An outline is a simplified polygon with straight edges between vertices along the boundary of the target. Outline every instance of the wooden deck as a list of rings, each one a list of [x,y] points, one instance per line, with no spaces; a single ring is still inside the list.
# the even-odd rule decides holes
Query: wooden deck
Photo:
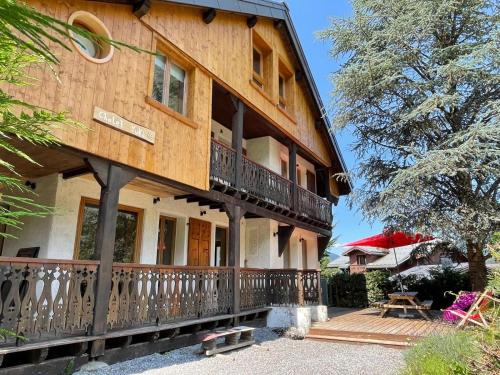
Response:
[[[329,311],[329,321],[320,323],[314,323],[307,337],[308,339],[337,341],[370,344],[377,344],[402,347],[410,346],[417,340],[432,333],[444,332],[453,328],[453,327],[438,320],[439,312],[433,312],[432,316],[437,318],[432,321],[427,321],[419,317],[406,319],[400,318],[393,314],[381,319],[379,315],[381,310],[372,308],[364,309],[331,308]]]

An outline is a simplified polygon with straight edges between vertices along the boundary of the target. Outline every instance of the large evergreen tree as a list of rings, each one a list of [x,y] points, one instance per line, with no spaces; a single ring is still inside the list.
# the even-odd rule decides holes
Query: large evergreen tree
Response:
[[[355,172],[361,183],[353,197],[352,204],[359,204],[369,219],[379,218],[389,227],[438,235],[461,245],[468,257],[473,289],[482,289],[486,282],[486,246],[492,234],[500,225],[500,126],[499,121],[500,99],[500,18],[498,2],[487,0],[353,0],[353,16],[347,19],[334,19],[330,28],[320,34],[332,43],[333,58],[345,58],[345,63],[333,76],[336,127],[352,129],[356,138],[353,148],[361,162]]]

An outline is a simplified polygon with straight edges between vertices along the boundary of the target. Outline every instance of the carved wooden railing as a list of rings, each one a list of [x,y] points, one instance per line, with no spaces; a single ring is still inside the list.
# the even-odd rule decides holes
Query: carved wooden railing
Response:
[[[240,305],[242,310],[251,309],[267,306],[280,306],[316,304],[321,304],[320,272],[316,270],[276,269],[250,269],[246,268],[241,270],[240,277]]]
[[[242,190],[251,195],[260,199],[284,208],[291,208],[291,196],[292,182],[267,168],[244,157],[243,159],[242,182]]]
[[[23,258],[13,258],[1,257],[0,262],[0,327],[18,335],[27,338],[30,342],[40,340],[46,340],[75,335],[83,335],[87,333],[92,324],[93,317],[95,284],[98,262],[87,261],[58,260]],[[17,339],[13,337],[8,337],[3,341],[8,344],[15,343]]]
[[[234,150],[227,146],[219,142],[212,140],[211,145],[211,178],[223,184],[233,187],[235,186],[235,179],[236,167],[235,169],[236,154]]]
[[[292,193],[293,185],[291,181],[246,157],[243,157],[242,171],[236,171],[236,155],[233,149],[212,139],[211,148],[211,179],[224,185],[236,188],[236,173],[241,173],[241,186],[240,190],[250,196],[277,206],[288,209],[292,207]],[[327,200],[297,185],[297,206],[295,210],[299,215],[311,218],[331,225],[332,221],[332,204]]]
[[[108,325],[110,329],[127,328],[148,325],[163,324],[178,321],[201,318],[230,313],[232,308],[232,291],[233,269],[227,268],[164,266],[133,264],[113,264],[112,287],[109,304],[108,317]]]
[[[331,202],[299,186],[297,186],[297,211],[301,214],[317,220],[331,224],[332,220],[332,206]]]

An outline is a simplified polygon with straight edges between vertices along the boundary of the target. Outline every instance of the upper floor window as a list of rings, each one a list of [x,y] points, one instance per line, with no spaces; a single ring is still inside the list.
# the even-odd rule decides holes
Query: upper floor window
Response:
[[[187,77],[186,70],[174,62],[168,57],[160,53],[155,57],[153,87],[152,90],[152,97],[159,102],[165,105],[171,109],[181,114],[186,115],[186,86]]]
[[[113,46],[96,37],[111,39],[111,34],[103,22],[94,15],[85,11],[76,11],[69,16],[68,23],[81,31],[77,33],[75,29],[70,30],[71,42],[76,48],[79,53],[86,59],[94,63],[103,63],[107,62],[112,58],[114,50]]]
[[[292,69],[281,59],[279,59],[278,91],[279,96],[278,100],[278,104],[281,109],[291,110],[293,106],[293,95],[294,89],[293,76]]]
[[[262,87],[263,83],[263,57],[261,52],[255,47],[253,49],[253,78],[256,83],[260,86]]]
[[[261,89],[269,94],[271,89],[273,72],[272,52],[271,48],[255,30],[252,33],[252,82]]]
[[[357,255],[357,265],[366,265],[366,255]]]

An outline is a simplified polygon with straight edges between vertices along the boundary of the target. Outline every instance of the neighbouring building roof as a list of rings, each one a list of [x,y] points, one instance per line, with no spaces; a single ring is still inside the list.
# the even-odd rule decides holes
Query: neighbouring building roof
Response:
[[[334,165],[331,166],[338,172],[347,172],[347,168],[344,161],[334,134],[323,103],[306,58],[296,31],[292,21],[288,6],[283,2],[278,2],[267,0],[161,0],[164,2],[197,7],[220,10],[225,12],[250,15],[269,18],[284,22],[291,44],[301,68],[314,101],[321,115],[321,121],[325,129],[329,143],[337,156],[338,160],[333,160]],[[338,181],[341,190],[341,194],[349,194],[352,189],[351,181],[348,179],[345,181]],[[133,0],[118,0],[112,2],[125,3],[123,2],[133,3]]]
[[[414,276],[420,278],[430,277],[430,272],[433,270],[443,269],[443,265],[420,265],[408,269],[399,273],[399,275],[403,278],[410,276]],[[459,272],[467,272],[469,267],[468,262],[462,263],[453,263],[447,267]],[[488,261],[486,265],[488,269],[500,268],[500,263],[488,263]],[[397,275],[393,275],[390,279],[394,279]]]
[[[411,254],[415,248],[421,245],[423,243],[417,243],[411,245],[396,247],[398,248],[389,249],[384,256],[366,265],[367,270],[368,269],[392,268],[396,268],[398,264],[402,264],[410,259]],[[397,257],[397,265],[396,263],[396,256]]]
[[[339,268],[344,269],[349,267],[350,260],[348,256],[340,256],[330,262],[327,266],[329,268]]]
[[[366,254],[373,255],[378,255],[383,256],[387,254],[389,250],[382,248],[367,246],[352,246],[354,247],[350,247],[341,254],[346,255],[347,255],[355,251],[360,251]]]

